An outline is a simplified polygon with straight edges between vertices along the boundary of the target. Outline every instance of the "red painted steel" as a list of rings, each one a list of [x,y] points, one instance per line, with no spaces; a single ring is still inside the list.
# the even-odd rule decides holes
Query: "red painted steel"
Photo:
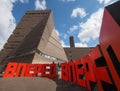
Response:
[[[63,63],[61,64],[62,70],[62,80],[64,80],[68,81],[69,77],[68,74],[69,76],[68,71],[68,64],[67,63]]]
[[[40,64],[35,64],[35,67],[34,76],[38,76],[38,75],[42,73],[42,66],[44,65]],[[40,75],[40,76],[41,76],[42,75]]]
[[[29,77],[33,77],[34,76],[35,66],[34,64],[28,64],[27,67],[26,71],[25,76]]]
[[[101,30],[99,40],[101,47],[107,63],[109,69],[115,84],[118,90],[119,91],[120,91],[120,43],[119,38],[120,40],[119,36],[120,38],[120,27],[115,21],[108,11],[106,10],[108,9],[105,9],[103,19]]]
[[[81,86],[86,87],[86,81],[85,78],[84,80],[85,74],[83,66],[83,62],[82,64],[81,60],[76,60],[75,62],[74,60],[76,71],[77,84]]]
[[[107,70],[106,68],[107,68],[106,64],[103,64],[104,60],[105,62],[104,58],[101,53],[98,46],[96,46],[90,53],[91,60],[93,64],[93,68],[95,73],[95,76],[97,80],[98,87],[100,91],[105,91],[105,88],[103,86],[103,82],[110,84],[112,84],[112,83]],[[104,59],[101,59],[102,58]]]
[[[81,59],[84,67],[85,75],[87,87],[89,91],[91,91],[95,88],[96,84],[96,80],[93,68],[93,64],[92,63],[89,55],[87,55],[85,56]]]
[[[15,72],[17,68],[18,64],[19,63],[15,63],[9,62],[6,69],[4,74],[3,77],[3,78],[14,77],[15,76]]]
[[[42,72],[41,76],[44,77],[49,77],[49,69],[46,67],[49,67],[49,64],[41,64],[43,65],[42,68]]]
[[[56,75],[57,71],[56,68],[57,70],[56,65],[57,64],[50,64],[50,76],[48,77],[53,78],[57,78],[57,73]]]
[[[69,77],[69,81],[72,82],[76,83],[76,74],[75,65],[73,61],[71,61],[68,63],[68,67]]]
[[[16,73],[15,76],[17,77],[21,76],[19,77],[24,77],[25,76],[27,64],[25,63],[19,63],[17,69],[15,73]]]

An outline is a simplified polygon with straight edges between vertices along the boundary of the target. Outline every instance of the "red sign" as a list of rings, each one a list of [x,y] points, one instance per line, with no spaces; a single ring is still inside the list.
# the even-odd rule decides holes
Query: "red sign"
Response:
[[[15,63],[9,62],[11,63],[8,63],[7,67],[3,76],[3,78],[13,77],[17,77],[21,76],[24,77],[22,76],[29,77],[42,76],[43,77],[56,78],[57,77],[56,72],[56,64],[34,64],[20,63]]]

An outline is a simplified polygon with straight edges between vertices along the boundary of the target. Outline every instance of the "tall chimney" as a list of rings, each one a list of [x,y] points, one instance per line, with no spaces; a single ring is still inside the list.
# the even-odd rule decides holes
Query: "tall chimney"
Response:
[[[72,36],[70,36],[70,47],[75,47],[74,41],[74,37]]]

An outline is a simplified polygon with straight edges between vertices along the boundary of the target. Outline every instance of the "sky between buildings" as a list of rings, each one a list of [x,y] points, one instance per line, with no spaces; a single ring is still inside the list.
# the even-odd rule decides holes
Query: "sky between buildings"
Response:
[[[27,10],[40,10],[51,9],[53,12],[54,22],[55,28],[57,31],[61,42],[64,47],[67,46],[69,46],[69,38],[70,36],[74,36],[75,44],[76,47],[83,47],[94,46],[99,43],[98,40],[102,19],[103,14],[104,10],[104,7],[114,2],[119,1],[117,0],[0,0],[0,48],[1,50],[4,44],[7,40],[10,35],[23,16]]]

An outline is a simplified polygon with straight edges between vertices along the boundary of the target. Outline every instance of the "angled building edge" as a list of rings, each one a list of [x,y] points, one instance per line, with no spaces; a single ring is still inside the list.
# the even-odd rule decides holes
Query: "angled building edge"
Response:
[[[0,56],[2,60],[0,63],[1,67],[3,66],[5,69],[6,64],[9,62],[16,62],[33,63],[52,63],[53,61],[59,63],[68,61],[67,57],[66,56],[63,48],[61,44],[55,29],[53,20],[52,11],[50,10],[37,10],[35,11],[27,11],[26,13],[21,20],[14,31],[13,32],[13,33],[9,38],[4,46],[4,47],[0,53]]]

